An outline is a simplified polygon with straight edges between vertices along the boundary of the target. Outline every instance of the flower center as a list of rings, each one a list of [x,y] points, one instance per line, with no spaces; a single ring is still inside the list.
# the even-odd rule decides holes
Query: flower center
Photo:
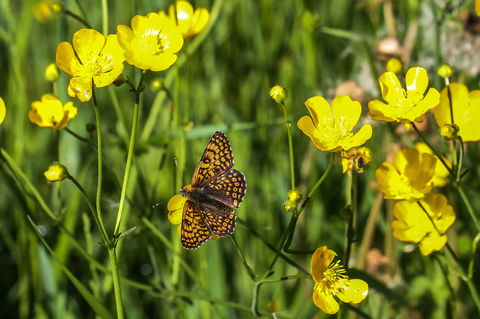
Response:
[[[323,123],[320,121],[317,126],[317,130],[314,131],[314,137],[319,140],[321,144],[326,145],[334,144],[336,145],[338,141],[346,139],[352,137],[351,128],[348,124],[346,117],[341,117],[337,119],[329,118],[323,118]]]
[[[399,99],[396,106],[396,107],[404,111],[404,114],[409,112],[411,110],[416,107],[423,98],[423,95],[416,91],[411,91],[407,93],[404,88],[402,90],[404,99],[400,98]]]
[[[325,287],[331,294],[335,295],[343,292],[344,290],[349,284],[347,275],[345,275],[346,271],[338,260],[335,264],[330,265],[328,269],[323,273],[324,278],[322,279],[325,283]]]
[[[164,35],[157,30],[152,29],[148,29],[145,33],[140,40],[139,45],[140,50],[144,52],[147,55],[161,55],[166,47],[166,39]]]
[[[94,76],[98,76],[104,73],[107,73],[113,70],[114,64],[114,57],[110,55],[106,55],[102,54],[96,55],[92,52],[90,52],[86,60],[88,60],[84,64],[80,66],[79,70],[76,70],[75,74],[80,74],[80,77],[85,78],[93,78]]]

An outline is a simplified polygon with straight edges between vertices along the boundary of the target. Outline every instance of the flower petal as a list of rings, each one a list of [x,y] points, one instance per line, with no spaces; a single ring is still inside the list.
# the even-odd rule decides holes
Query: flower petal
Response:
[[[210,15],[208,10],[205,8],[197,8],[194,13],[193,17],[192,18],[192,28],[190,32],[193,35],[200,33],[205,27],[208,23]]]
[[[6,109],[5,104],[2,98],[0,98],[0,124],[3,123],[6,113]]]
[[[342,301],[346,303],[358,303],[365,299],[368,294],[369,289],[368,285],[365,281],[358,279],[349,280],[348,285],[344,287],[343,292],[336,295]]]
[[[362,127],[352,138],[346,139],[345,140],[341,142],[342,147],[344,150],[348,150],[352,148],[357,147],[364,144],[367,140],[371,138],[372,134],[372,126],[368,124]]]
[[[351,131],[358,121],[360,117],[362,109],[361,105],[358,101],[354,101],[348,96],[338,96],[333,100],[332,105],[332,113],[334,119],[339,119],[343,116],[345,118]]]
[[[165,48],[165,53],[170,53],[170,54],[178,52],[182,47],[184,43],[184,39],[180,32],[179,28],[175,25],[171,23],[165,23],[161,31],[161,37],[163,41]]]
[[[57,49],[56,58],[57,65],[64,71],[69,74],[73,76],[74,74],[74,70],[78,70],[80,65],[76,57],[72,47],[70,43],[66,42],[63,42],[58,45]]]
[[[331,294],[327,295],[320,291],[320,289],[314,289],[313,296],[313,301],[317,307],[321,309],[324,312],[328,314],[333,314],[337,313],[339,309],[339,305],[337,301],[335,300]]]
[[[325,246],[324,246],[317,249],[314,253],[311,260],[311,272],[312,276],[316,283],[323,282],[323,274],[328,268],[334,257],[337,256],[335,252],[329,249]]]
[[[390,104],[394,105],[394,106],[398,105],[405,99],[405,95],[400,83],[397,77],[394,73],[390,72],[386,72],[380,76],[379,81],[383,99]]]
[[[135,36],[132,29],[127,26],[123,25],[118,25],[117,28],[117,40],[120,46],[126,51],[132,52],[132,42],[135,37]]]
[[[319,96],[314,96],[316,97],[309,98],[305,103],[305,104],[309,111],[314,123],[315,127],[318,127],[318,124],[320,121],[323,122],[322,118],[332,118],[332,113],[331,108],[329,104],[324,98]]]
[[[370,117],[371,115],[372,120],[377,120],[382,121],[391,122],[396,120],[396,109],[378,100],[375,100],[368,103],[369,113]]]
[[[73,77],[70,81],[68,89],[68,92],[71,97],[77,97],[81,102],[85,102],[90,100],[92,96],[92,79],[88,78],[79,78]]]
[[[408,96],[413,91],[421,95],[423,95],[428,86],[428,81],[429,83],[427,72],[424,68],[418,67],[413,67],[408,70],[405,78],[407,89]]]
[[[98,56],[102,50],[106,40],[104,36],[96,30],[92,29],[81,29],[74,34],[72,43],[76,53],[80,60],[84,66],[88,63],[91,62],[92,58]]]
[[[102,66],[103,68],[101,72],[97,73],[93,78],[94,82],[97,87],[104,87],[112,83],[122,72],[124,67],[123,62],[125,60],[124,51],[119,44],[117,39],[117,35],[110,35],[107,37],[107,41],[101,53],[106,62]]]

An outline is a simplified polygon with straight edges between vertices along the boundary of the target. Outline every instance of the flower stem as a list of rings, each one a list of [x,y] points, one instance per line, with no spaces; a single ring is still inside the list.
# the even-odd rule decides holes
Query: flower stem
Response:
[[[253,282],[254,282],[256,276],[253,270],[248,264],[244,255],[238,244],[234,235],[233,233],[230,237],[232,240],[236,249],[240,256],[242,260],[243,265],[247,274]]]
[[[103,34],[106,38],[108,34],[108,7],[107,0],[102,0],[102,26]]]
[[[116,255],[115,247],[111,246],[107,246],[108,248],[109,255],[111,267],[112,275],[114,286],[115,297],[117,313],[117,317],[118,319],[122,319],[124,318],[123,307],[122,296],[121,292],[120,279],[117,262]]]
[[[73,176],[69,175],[67,178],[69,179],[74,183],[84,196],[85,199],[90,209],[94,219],[101,234],[105,243],[109,242],[108,241],[108,237],[105,230],[102,226],[98,218],[98,216],[93,203],[90,199],[88,195],[83,187]]]
[[[82,137],[76,133],[72,131],[67,127],[64,129],[70,134],[81,141],[88,143],[88,144],[92,144],[92,141],[89,139]]]
[[[348,270],[349,258],[350,258],[351,250],[355,234],[355,230],[354,227],[357,202],[357,175],[358,175],[355,169],[352,172],[351,195],[351,201],[350,206],[344,211],[346,214],[345,219],[346,217],[347,227],[346,233],[347,241],[344,259],[344,266],[345,270]]]
[[[105,230],[102,218],[101,205],[101,197],[103,176],[102,171],[102,144],[101,127],[100,114],[99,109],[96,98],[95,90],[92,85],[92,93],[94,105],[96,121],[97,135],[97,148],[98,160],[97,158],[98,166],[98,177],[97,181],[96,204],[96,211],[98,219],[101,229]],[[107,235],[105,244],[109,244],[109,240]]]
[[[411,122],[411,124],[414,129],[419,136],[422,140],[432,151],[437,157],[445,167],[449,173],[454,179],[455,177],[455,175],[453,171],[447,164],[443,158],[431,145],[425,138],[421,133],[416,126],[414,122]]]
[[[460,135],[456,138],[458,139],[460,143],[459,148],[459,154],[457,166],[457,171],[456,178],[455,182],[458,183],[460,182],[461,176],[461,172],[463,163],[464,151],[464,144],[462,139]]]
[[[91,26],[86,19],[84,19],[76,14],[68,10],[65,10],[64,12],[65,14],[70,16],[82,23],[88,28],[90,29],[92,28]]]
[[[294,161],[294,156],[292,139],[291,128],[291,123],[289,120],[287,110],[284,102],[282,99],[281,104],[282,104],[286,120],[287,131],[289,144],[290,159],[291,173],[291,189],[294,190],[295,186],[295,182]]]
[[[460,181],[456,183],[458,191],[461,197],[464,202],[471,217],[474,222],[475,225],[478,232],[480,233],[480,225],[478,220],[473,209],[469,200],[463,188],[463,186]]]
[[[135,102],[133,119],[131,135],[129,147],[128,152],[123,184],[122,189],[117,217],[114,232],[114,236],[118,234],[120,225],[122,218],[123,214],[123,210],[125,202],[127,187],[130,173],[131,165],[133,157],[137,126],[140,100],[140,95],[143,90],[143,82],[146,74],[146,70],[144,70],[137,88],[135,91]]]
[[[433,254],[433,256],[438,263],[443,275],[445,279],[445,282],[449,290],[451,298],[448,298],[448,299],[450,306],[450,318],[455,319],[457,318],[455,308],[456,310],[456,300],[455,291],[453,288],[449,279],[448,273],[441,261],[438,254]]]

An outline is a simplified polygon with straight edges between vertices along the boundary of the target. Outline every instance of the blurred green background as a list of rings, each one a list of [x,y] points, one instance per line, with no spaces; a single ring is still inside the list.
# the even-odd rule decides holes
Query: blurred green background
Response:
[[[235,213],[276,248],[291,216],[282,209],[291,185],[287,133],[282,107],[269,97],[269,88],[278,83],[290,92],[286,103],[292,125],[297,187],[306,195],[326,169],[331,155],[320,151],[295,125],[300,117],[308,114],[304,101],[318,94],[330,101],[337,95],[348,94],[362,103],[364,113],[358,125],[373,124],[373,137],[365,145],[374,151],[372,163],[359,178],[359,197],[355,244],[351,259],[352,276],[368,281],[371,292],[360,308],[374,318],[449,318],[452,298],[436,256],[422,257],[416,244],[403,243],[392,237],[392,202],[384,201],[375,179],[375,169],[397,149],[414,145],[417,136],[394,123],[372,123],[368,114],[367,101],[380,98],[378,80],[391,56],[403,60],[405,72],[411,65],[427,68],[432,85],[441,91],[444,82],[435,74],[439,64],[447,62],[454,68],[454,80],[465,83],[471,90],[478,89],[480,60],[480,23],[472,1],[288,0],[197,0],[192,5],[209,9],[215,21],[205,38],[188,40],[179,54],[180,60],[165,72],[147,72],[141,103],[136,148],[121,231],[138,226],[117,248],[120,275],[131,281],[122,285],[126,318],[250,318],[254,288],[230,237],[210,241],[195,251],[183,250],[174,226],[168,220],[166,202],[153,210],[151,205],[177,194],[181,186],[172,158],[176,155],[184,183],[188,185],[206,144],[213,133],[220,129],[229,137],[235,160],[235,168],[243,172],[248,184],[245,200]],[[38,127],[28,120],[30,104],[55,89],[45,78],[45,67],[54,62],[58,43],[71,40],[74,33],[85,26],[66,14],[54,15],[42,22],[33,16],[39,1],[2,1],[0,5],[0,94],[7,107],[6,119],[0,126],[0,146],[19,167],[15,172],[1,156],[0,185],[0,318],[95,318],[95,314],[32,229],[27,215],[39,226],[59,261],[114,314],[115,304],[107,250],[97,243],[102,240],[80,193],[70,181],[48,183],[43,174],[52,162],[59,161],[79,180],[91,198],[95,198],[97,169],[95,148],[65,132]],[[133,114],[134,95],[126,85],[96,89],[102,120],[104,151],[103,219],[110,236],[113,232],[123,176]],[[303,212],[298,222],[292,247],[304,251],[327,245],[342,258],[345,245],[345,223],[342,212],[350,201],[350,180],[337,163]],[[257,309],[268,318],[327,318],[312,302],[313,280],[300,279],[261,286]],[[448,235],[465,268],[468,264],[475,231],[452,183],[443,188],[458,217]],[[166,10],[172,1],[120,0],[108,1],[108,33],[116,33],[116,25],[129,25],[133,16]],[[275,254],[239,222],[234,235],[249,265],[259,277],[263,276]],[[70,76],[62,72],[55,91],[63,103],[73,101],[79,114],[67,127],[87,139],[86,125],[96,121],[92,102],[83,103],[69,97],[66,90]],[[466,186],[478,213],[480,148],[477,143],[468,143]],[[479,317],[466,287],[452,272],[458,317]],[[100,0],[80,1],[87,18],[94,29],[103,32],[103,12]],[[152,80],[163,78],[179,108],[179,117],[174,117],[172,101],[164,93],[152,90]],[[437,147],[447,152],[449,147],[439,139],[432,116],[426,120],[425,133]],[[272,278],[303,273],[280,258]],[[27,181],[35,188],[59,221],[53,222],[38,203]],[[287,255],[309,273],[311,255]],[[126,63],[123,74],[137,84],[142,72]],[[76,1],[64,1],[65,8],[80,16],[84,14]],[[358,318],[353,312],[344,311],[341,318]]]

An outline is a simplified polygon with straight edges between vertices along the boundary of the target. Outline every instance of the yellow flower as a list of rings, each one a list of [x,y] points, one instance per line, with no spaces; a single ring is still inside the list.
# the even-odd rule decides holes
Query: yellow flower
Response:
[[[368,284],[362,280],[356,279],[350,279],[345,275],[346,271],[338,260],[335,264],[331,264],[334,257],[337,256],[335,252],[324,246],[315,251],[312,257],[311,264],[311,273],[315,283],[313,298],[314,304],[327,314],[334,314],[338,312],[339,308],[339,303],[333,298],[335,296],[345,303],[359,303],[367,297],[368,293]]]
[[[401,73],[403,69],[403,65],[401,61],[396,58],[390,58],[387,63],[386,65],[386,69],[389,73],[390,72],[397,74]]]
[[[347,150],[361,145],[372,136],[372,129],[371,125],[364,125],[355,136],[351,131],[357,123],[361,114],[361,106],[359,102],[353,101],[347,96],[340,96],[335,98],[332,103],[332,108],[329,104],[323,97],[316,96],[307,100],[305,104],[309,111],[311,116],[303,116],[297,123],[298,128],[305,134],[310,137],[317,147],[322,151],[335,152],[341,151],[342,149]]]
[[[36,101],[31,103],[32,110],[29,113],[29,118],[31,122],[41,127],[50,127],[56,130],[64,129],[67,125],[68,121],[72,120],[77,114],[77,108],[73,106],[73,102],[68,102],[63,106],[60,100],[54,96],[49,94],[44,94],[41,99],[41,101]]]
[[[416,202],[401,201],[395,204],[394,209],[394,214],[397,220],[392,222],[392,227],[394,231],[393,235],[402,241],[418,243],[422,254],[426,256],[434,251],[438,251],[447,243],[447,235],[444,234],[447,230],[454,222],[456,217],[452,206],[448,205],[446,197],[441,194],[431,194],[419,202],[425,209],[429,216],[425,212]]]
[[[53,17],[53,13],[51,9],[52,1],[50,0],[45,0],[38,2],[35,6],[33,13],[35,17],[40,23],[44,23],[44,24],[50,21]]]
[[[0,124],[2,124],[4,120],[6,113],[6,109],[5,104],[2,98],[0,96]]]
[[[351,173],[354,167],[358,173],[363,173],[363,166],[370,163],[373,155],[371,150],[366,147],[362,147],[357,150],[355,148],[350,150],[341,152],[341,164],[343,169],[343,173],[348,172],[348,175],[351,176]]]
[[[56,81],[59,77],[59,72],[56,64],[55,63],[51,63],[46,69],[45,74],[46,79],[53,82],[54,81]]]
[[[180,194],[175,194],[169,201],[167,205],[167,210],[169,211],[168,216],[169,221],[174,225],[178,225],[177,229],[177,233],[180,238],[181,236],[181,225],[183,217],[183,208],[187,199]],[[222,238],[213,233],[211,239],[216,240]],[[188,185],[184,188],[190,188],[192,185]]]
[[[441,187],[445,185],[446,183],[445,179],[449,174],[448,170],[445,167],[440,161],[436,155],[434,155],[433,151],[424,143],[416,143],[415,148],[421,153],[426,153],[431,155],[435,157],[436,161],[435,172],[433,177],[430,181],[434,183],[435,187]],[[451,168],[451,163],[447,160],[444,158],[445,161],[450,168]]]
[[[422,122],[421,116],[431,109],[438,105],[440,96],[437,90],[432,87],[424,98],[424,94],[428,86],[428,78],[426,70],[419,67],[409,69],[406,75],[406,90],[403,89],[396,75],[391,72],[384,73],[379,79],[383,99],[388,103],[386,104],[378,100],[371,101],[368,106],[370,111],[370,115],[373,120],[377,120],[390,122],[394,121],[403,122],[408,131],[412,121]]]
[[[125,25],[119,25],[117,28],[118,41],[120,45],[125,51],[125,57],[127,62],[142,70],[161,71],[169,68],[177,59],[176,53],[182,48],[184,40],[177,26],[166,18],[162,17],[155,13],[149,13],[146,17],[138,15],[133,18],[131,22],[133,30]]]
[[[67,168],[59,163],[53,163],[49,168],[44,174],[47,180],[51,182],[60,181],[61,181],[68,177],[69,175]]]
[[[67,73],[73,76],[68,87],[68,94],[72,97],[77,97],[81,102],[89,101],[92,96],[92,81],[98,87],[104,87],[112,83],[123,71],[124,52],[118,43],[116,35],[110,35],[106,38],[98,32],[92,29],[81,29],[74,34],[72,43],[75,49],[75,53],[71,44],[64,41],[58,45],[56,56],[57,65]],[[79,60],[75,57],[76,52]]]
[[[398,151],[394,157],[394,165],[388,162],[382,163],[376,173],[376,178],[380,185],[380,189],[384,194],[385,199],[417,201],[422,199],[433,189],[435,185],[433,181],[435,174],[437,159],[433,156],[427,153],[422,153],[414,148],[412,149],[403,149]]]
[[[475,10],[477,15],[480,16],[480,0],[476,0],[475,3]]]
[[[450,88],[451,92],[454,123],[459,127],[458,136],[461,136],[464,142],[480,141],[480,90],[476,90],[469,92],[468,88],[463,83],[451,83]],[[440,98],[440,103],[435,110],[434,115],[438,126],[442,127],[446,124],[452,124],[451,119],[450,106],[448,96],[448,90],[446,87],[441,91]]]
[[[194,11],[192,6],[189,2],[180,0],[177,3],[177,19],[175,19],[175,10],[174,5],[170,5],[169,10],[169,14],[168,18],[179,27],[180,32],[185,40],[198,34],[204,29],[207,24],[209,20],[209,11],[204,8],[198,8]],[[166,13],[160,10],[159,15],[162,17],[166,17]]]

